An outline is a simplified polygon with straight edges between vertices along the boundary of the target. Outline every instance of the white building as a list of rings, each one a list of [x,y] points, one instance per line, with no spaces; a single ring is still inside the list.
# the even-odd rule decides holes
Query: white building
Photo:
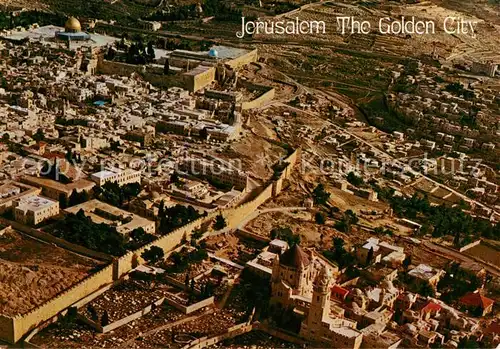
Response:
[[[141,175],[140,171],[136,171],[131,169],[119,170],[121,169],[113,169],[111,170],[104,170],[91,175],[91,180],[95,182],[98,186],[102,186],[108,182],[115,182],[120,186],[131,183],[141,183]]]
[[[20,199],[20,200],[14,203],[15,208],[14,212],[15,220],[20,223],[32,225],[36,225],[45,220],[51,217],[55,216],[59,214],[59,203],[55,201],[39,196],[31,196],[29,197]]]

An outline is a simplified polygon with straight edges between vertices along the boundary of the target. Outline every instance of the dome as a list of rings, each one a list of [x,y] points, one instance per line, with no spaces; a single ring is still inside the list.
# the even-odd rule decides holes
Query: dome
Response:
[[[211,57],[217,58],[218,56],[218,52],[215,48],[211,48],[208,54]]]
[[[81,25],[79,21],[75,17],[71,17],[66,21],[65,26],[65,31],[68,32],[81,32]]]

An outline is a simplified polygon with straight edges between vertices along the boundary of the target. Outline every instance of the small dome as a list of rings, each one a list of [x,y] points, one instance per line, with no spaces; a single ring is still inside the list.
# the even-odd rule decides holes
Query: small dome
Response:
[[[213,49],[210,49],[209,53],[208,53],[210,57],[213,57],[217,58],[218,56],[218,52],[215,48],[211,48]]]
[[[81,32],[81,25],[79,21],[75,17],[71,17],[66,21],[65,26],[65,31],[68,32]]]

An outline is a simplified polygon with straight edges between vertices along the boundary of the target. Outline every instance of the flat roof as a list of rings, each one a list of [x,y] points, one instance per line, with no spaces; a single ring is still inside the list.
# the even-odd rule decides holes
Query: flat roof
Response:
[[[58,190],[58,191],[70,193],[75,189],[90,189],[95,186],[95,183],[91,181],[83,179],[79,179],[70,183],[66,184],[47,178],[31,176],[25,176],[21,179],[29,183],[29,184],[42,186]]]
[[[37,211],[51,206],[55,204],[57,204],[57,202],[41,196],[34,195],[34,196],[27,197],[20,200],[19,205],[15,208],[25,211]]]
[[[218,53],[217,58],[222,59],[234,59],[244,55],[250,52],[252,51],[250,51],[245,49],[233,47],[225,46],[221,46],[215,45],[217,46],[212,46],[211,49],[215,49]]]
[[[427,280],[436,275],[438,271],[432,267],[428,265],[424,264],[420,264],[415,268],[409,271],[409,274],[415,277],[416,277]]]
[[[211,69],[215,69],[214,67],[205,65],[198,65],[197,67],[192,69],[182,75],[194,76],[205,72],[206,72]]]
[[[101,179],[107,178],[112,176],[117,175],[117,174],[118,173],[107,170],[103,170],[105,171],[100,171],[96,173],[92,174],[92,177],[95,177]]]
[[[147,225],[154,224],[154,222],[140,216],[108,204],[95,199],[65,209],[65,212],[76,214],[78,211],[83,210],[86,216],[90,218],[95,223],[104,223],[113,226],[115,226],[117,231],[122,234],[126,234],[135,229]],[[129,222],[116,225],[116,221],[106,218],[93,212],[97,209],[99,209],[115,216],[124,218],[129,217],[133,218]]]

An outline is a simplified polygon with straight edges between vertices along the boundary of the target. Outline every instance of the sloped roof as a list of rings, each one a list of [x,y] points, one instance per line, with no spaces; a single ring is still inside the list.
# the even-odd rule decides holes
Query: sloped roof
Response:
[[[440,305],[431,301],[428,301],[420,310],[420,311],[425,312],[437,312],[441,310],[442,308]]]
[[[338,294],[342,296],[342,297],[346,297],[348,294],[349,292],[350,291],[340,286],[336,285],[332,287],[332,294]]]
[[[461,303],[468,306],[481,307],[479,308],[485,309],[492,305],[494,302],[493,300],[486,297],[482,295],[478,292],[471,292],[467,294],[460,298],[460,303]]]
[[[299,245],[295,244],[294,246],[289,249],[280,256],[280,264],[290,267],[295,268],[304,267],[310,265],[310,259],[306,252],[301,249]]]

